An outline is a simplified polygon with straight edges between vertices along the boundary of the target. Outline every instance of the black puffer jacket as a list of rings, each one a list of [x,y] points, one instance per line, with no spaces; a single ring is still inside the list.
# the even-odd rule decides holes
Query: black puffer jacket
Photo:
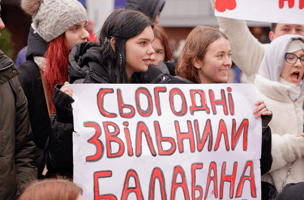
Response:
[[[127,9],[136,10],[141,12],[148,16],[152,21],[153,23],[157,15],[161,10],[164,6],[165,2],[165,0],[127,0],[127,1],[125,5],[125,9]]]
[[[51,118],[51,122],[53,131],[50,137],[49,150],[53,154],[48,156],[48,165],[60,169],[59,173],[72,175],[73,171],[72,135],[73,129],[73,117],[71,103],[75,100],[60,90],[62,84],[58,84],[54,89],[53,101],[56,111]],[[98,43],[86,42],[75,45],[69,56],[69,83],[113,83],[108,76],[108,68],[101,63],[101,56]],[[132,83],[188,83],[187,81],[173,77],[168,74],[163,74],[162,71],[150,65],[148,71],[144,73],[135,73],[132,77]]]

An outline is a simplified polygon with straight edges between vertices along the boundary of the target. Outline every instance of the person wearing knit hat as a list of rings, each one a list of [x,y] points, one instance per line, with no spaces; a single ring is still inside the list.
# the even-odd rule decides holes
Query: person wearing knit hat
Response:
[[[45,166],[47,161],[52,160],[46,157],[54,158],[56,154],[61,153],[59,149],[53,148],[50,146],[46,149],[47,139],[51,145],[50,133],[54,131],[51,127],[50,117],[55,111],[55,107],[52,98],[54,86],[59,83],[65,83],[68,79],[68,56],[73,47],[78,43],[87,41],[89,36],[85,28],[88,19],[86,11],[82,4],[76,0],[21,0],[21,8],[28,14],[32,16],[32,22],[28,39],[28,50],[26,56],[27,61],[19,66],[21,73],[18,77],[29,102],[29,112],[31,119],[31,123],[34,135],[34,140],[37,147],[36,154],[36,161],[39,171],[39,178],[45,177],[47,171]],[[66,166],[57,166],[51,163],[47,163],[47,168],[49,173],[57,173],[59,171],[63,173]],[[72,144],[66,143],[67,146]]]

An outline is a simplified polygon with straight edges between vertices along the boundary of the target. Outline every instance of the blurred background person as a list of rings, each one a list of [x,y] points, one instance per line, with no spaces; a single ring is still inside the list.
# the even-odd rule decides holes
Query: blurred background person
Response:
[[[82,193],[82,189],[74,183],[71,181],[63,179],[45,179],[43,180],[38,180],[34,181],[26,188],[24,192],[19,199],[20,200],[84,200],[84,199],[81,194]]]
[[[158,24],[159,22],[159,16],[165,4],[165,0],[127,0],[125,5],[125,9],[127,9],[136,10],[141,12],[148,16],[154,25]]]
[[[155,25],[153,28],[154,36],[154,40],[152,44],[153,50],[154,48],[155,53],[151,58],[151,62],[150,64],[154,66],[159,68],[163,73],[167,73],[171,75],[175,75],[175,70],[176,64],[172,59],[172,52],[169,44],[169,40],[167,35],[164,30],[161,26]]]
[[[87,30],[89,34],[89,38],[88,41],[91,42],[98,42],[94,33],[95,22],[94,24],[93,20],[89,19],[86,26],[86,30]]]
[[[34,161],[35,155],[35,145],[33,141],[33,137],[28,110],[28,103],[26,97],[18,80],[17,75],[21,73],[16,67],[12,60],[8,57],[0,50],[0,134],[0,194],[0,200],[4,200],[17,199],[19,196],[30,182],[38,177],[37,169]],[[0,16],[0,30],[6,27]],[[0,1],[0,13],[1,11],[1,0]]]

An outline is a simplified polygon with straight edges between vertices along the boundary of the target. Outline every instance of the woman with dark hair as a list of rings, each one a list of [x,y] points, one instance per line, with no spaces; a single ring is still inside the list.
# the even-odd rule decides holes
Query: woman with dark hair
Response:
[[[45,179],[39,181],[37,180],[32,182],[25,190],[19,199],[20,200],[56,200],[60,199],[61,200],[84,200],[84,199],[81,194],[82,193],[82,189],[74,183],[72,181],[61,179]]]
[[[182,83],[182,81],[167,74],[163,74],[159,69],[150,65],[151,58],[154,53],[152,46],[154,36],[150,20],[143,14],[137,11],[122,9],[118,9],[111,14],[105,22],[100,32],[100,43],[95,43],[87,42],[78,44],[74,47],[69,56],[69,79],[70,83],[172,83],[177,82]],[[53,114],[52,119],[54,119],[53,128],[57,132],[53,132],[50,142],[50,146],[55,146],[65,152],[65,155],[58,154],[58,156],[52,158],[52,162],[59,166],[64,162],[68,162],[72,164],[73,153],[71,148],[66,148],[66,144],[67,140],[72,140],[71,133],[66,133],[64,129],[56,128],[61,123],[65,123],[66,127],[73,127],[73,119],[71,103],[74,101],[72,97],[73,92],[68,82],[63,85],[59,84],[54,89],[53,101],[57,112]],[[68,171],[73,172],[72,166]],[[62,158],[70,158],[65,160]]]
[[[198,26],[191,31],[186,40],[184,48],[180,56],[176,69],[176,74],[194,83],[207,83],[211,84],[220,83],[226,83],[228,79],[228,73],[232,64],[231,57],[231,48],[227,37],[217,29],[212,27]],[[258,101],[254,104],[258,107],[252,112],[257,116],[255,118],[262,117],[262,153],[260,161],[261,165],[261,174],[266,174],[270,169],[272,164],[271,145],[271,131],[268,125],[272,117],[271,112],[267,110],[263,101]],[[273,191],[275,197],[275,189],[268,184],[262,182],[262,195],[263,199],[269,199],[270,193]]]

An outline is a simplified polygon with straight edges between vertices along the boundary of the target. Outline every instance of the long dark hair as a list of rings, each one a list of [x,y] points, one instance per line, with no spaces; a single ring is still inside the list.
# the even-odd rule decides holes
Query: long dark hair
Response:
[[[125,44],[127,40],[134,37],[138,35],[148,26],[152,26],[152,24],[148,17],[138,11],[123,9],[119,9],[112,12],[105,22],[100,32],[99,40],[101,49],[102,59],[102,64],[106,66],[107,71],[110,82],[115,83],[128,83],[128,77],[126,71],[126,48]],[[111,38],[115,38],[115,52],[112,48],[110,42]]]

